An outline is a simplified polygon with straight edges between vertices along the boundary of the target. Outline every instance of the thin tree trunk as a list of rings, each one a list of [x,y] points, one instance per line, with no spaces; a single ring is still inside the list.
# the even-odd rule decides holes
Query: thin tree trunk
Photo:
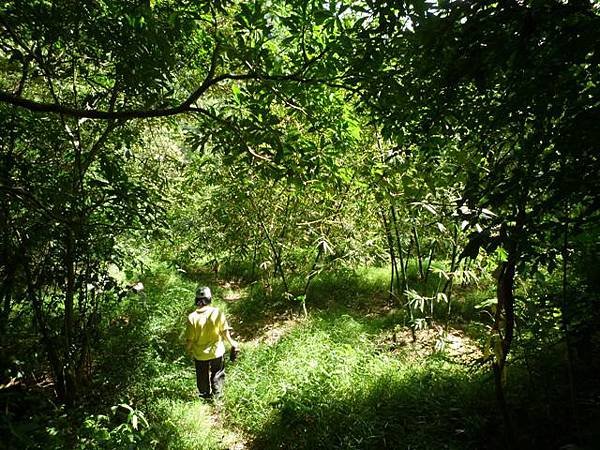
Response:
[[[4,338],[12,307],[13,282],[16,269],[16,264],[13,262],[7,264],[7,271],[5,281],[2,286],[0,298],[2,301],[2,309],[0,319],[0,339]]]
[[[506,429],[507,445],[511,448],[516,448],[516,441],[513,427],[504,393],[504,377],[507,358],[510,352],[514,331],[515,320],[514,315],[514,283],[517,261],[519,257],[519,240],[525,221],[525,215],[524,208],[519,208],[517,213],[514,227],[507,243],[507,261],[502,264],[498,272],[497,287],[497,304],[494,324],[491,333],[495,333],[500,345],[494,352],[493,368],[497,400],[502,413]]]
[[[42,303],[42,299],[36,295],[36,290],[31,271],[26,262],[24,268],[27,286],[27,296],[32,306],[34,313],[35,326],[39,329],[42,346],[44,348],[54,381],[54,387],[58,400],[62,403],[67,403],[67,391],[64,374],[64,366],[60,358],[55,345],[51,338],[44,316]]]
[[[386,218],[383,210],[381,210],[380,215],[381,213],[382,221],[387,240],[389,249],[391,269],[390,294],[389,300],[391,302],[394,296],[394,278],[395,274],[397,274],[395,253],[393,241],[389,224]]]
[[[255,203],[251,196],[249,198],[254,210],[257,214],[258,220],[261,227],[264,233],[273,254],[275,266],[275,272],[279,271],[280,276],[284,287],[284,291],[287,293],[289,289],[285,275],[282,265],[281,257],[280,252],[276,247],[265,224],[260,215]]]
[[[416,252],[416,256],[418,264],[418,268],[419,278],[422,279],[424,278],[423,267],[422,257],[421,253],[420,242],[419,236],[415,225],[413,225],[412,228],[414,239]]]
[[[392,204],[391,209],[391,215],[393,222],[394,231],[395,231],[396,242],[398,249],[398,253],[401,271],[401,280],[400,293],[403,297],[406,291],[407,287],[407,283],[406,268],[404,262],[403,250],[401,241],[400,236],[397,218],[395,208]]]
[[[412,251],[413,244],[414,238],[411,236],[406,252],[406,256],[405,260],[404,271],[406,275],[406,289],[408,289],[408,267],[410,259],[410,255]]]
[[[425,272],[424,284],[427,285],[428,277],[429,279],[429,274],[436,245],[436,241],[433,241],[431,245],[429,253],[427,266]]]
[[[251,282],[254,282],[255,273],[256,269],[256,264],[257,254],[259,241],[257,238],[254,243],[254,246],[252,264],[250,278]]]
[[[265,234],[265,236],[273,253],[275,265],[275,270],[278,271],[281,277],[285,292],[288,292],[288,287],[284,271],[281,262],[280,254],[273,241],[263,221],[259,218],[259,222]]]
[[[402,284],[400,275],[398,269],[399,263],[395,256],[394,257],[392,268],[395,274],[396,290],[396,297],[400,299],[401,298],[402,298],[404,292]]]
[[[567,369],[569,388],[571,414],[576,434],[578,431],[578,417],[576,403],[576,392],[573,365],[573,357],[570,327],[570,315],[568,299],[568,276],[567,272],[568,264],[568,247],[569,221],[567,216],[564,226],[564,230],[562,256],[563,261],[562,268],[562,297],[561,308],[562,328],[565,336],[567,355]]]
[[[276,267],[279,272],[283,285],[285,293],[289,292],[289,289],[284,270],[282,264],[282,260],[280,251],[275,246],[269,235],[267,233],[267,238],[274,254]],[[265,231],[266,233],[266,228]]]
[[[63,335],[64,337],[64,346],[63,350],[64,354],[65,372],[65,400],[67,404],[72,404],[75,397],[75,389],[76,383],[73,364],[72,350],[73,348],[73,330],[74,324],[73,315],[75,287],[75,274],[74,241],[73,232],[67,229],[65,258],[66,274],[65,300],[64,323]]]
[[[316,275],[315,270],[317,266],[319,260],[323,252],[323,245],[319,245],[317,253],[314,259],[305,284],[304,287],[303,291],[303,295],[306,296],[311,281],[314,277]]]
[[[304,316],[307,317],[306,301],[307,297],[308,290],[312,281],[316,275],[315,271],[318,263],[323,253],[324,249],[323,245],[319,245],[317,252],[314,259],[303,290],[303,298],[302,305]],[[333,217],[337,217],[342,208],[347,195],[353,183],[349,183],[337,204],[334,211]],[[324,236],[327,236],[331,230],[332,225],[330,224],[325,231]],[[355,173],[351,179],[354,180]]]
[[[500,341],[500,354],[496,354],[493,363],[493,369],[497,401],[503,417],[506,428],[507,445],[511,448],[515,448],[515,439],[514,432],[504,392],[504,374],[506,362],[512,341],[514,326],[514,297],[513,290],[516,259],[515,250],[509,251],[508,261],[502,265],[498,278],[496,319],[493,329]],[[505,324],[502,331],[502,323]]]
[[[389,294],[388,303],[392,305],[394,295],[395,277],[396,270],[395,269],[395,261],[392,257],[391,262],[390,280],[389,289]]]
[[[458,253],[458,226],[454,225],[453,241],[451,263],[449,276],[442,290],[446,295],[447,301],[447,307],[446,322],[445,327],[447,328],[449,326],[451,311],[452,304],[451,304],[454,273],[456,269],[456,265]]]
[[[317,253],[314,259],[303,289],[302,300],[301,302],[304,316],[306,318],[308,315],[306,305],[306,298],[309,287],[312,280],[316,275],[315,271],[319,260],[323,252],[323,245],[319,245],[318,248]]]
[[[2,295],[2,310],[0,320],[0,339],[3,339],[5,335],[11,309],[11,304],[12,298],[11,289],[5,289],[5,291]]]
[[[496,399],[500,409],[506,429],[505,437],[507,441],[506,446],[507,449],[512,449],[516,448],[515,442],[514,431],[508,409],[503,387],[503,369],[493,363],[493,371],[495,387]]]

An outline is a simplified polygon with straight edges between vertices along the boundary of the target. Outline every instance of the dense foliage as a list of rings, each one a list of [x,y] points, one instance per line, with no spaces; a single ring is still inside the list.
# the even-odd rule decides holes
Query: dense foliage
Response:
[[[302,313],[305,321],[279,344],[260,343],[237,368],[222,414],[260,447],[274,439],[314,449],[317,435],[301,438],[298,429],[338,419],[341,409],[351,408],[351,417],[318,437],[330,446],[358,448],[411,445],[419,441],[400,436],[416,424],[384,421],[391,431],[376,431],[382,422],[373,396],[382,394],[384,411],[398,407],[398,398],[427,396],[415,383],[430,383],[441,406],[459,401],[443,395],[444,386],[460,385],[463,398],[476,398],[462,383],[475,382],[489,404],[487,371],[490,367],[507,441],[495,430],[489,446],[590,444],[586,427],[596,415],[597,392],[587,381],[599,363],[599,232],[600,9],[596,1],[558,1],[277,1],[5,1],[0,1],[0,354],[0,392],[7,414],[0,429],[10,435],[9,445],[36,447],[40,433],[28,440],[20,427],[39,399],[56,399],[67,416],[46,429],[59,445],[90,444],[154,446],[170,432],[153,424],[170,401],[187,401],[170,377],[188,369],[179,356],[179,332],[191,281],[211,274],[210,283],[240,283],[241,299],[227,306],[248,340],[254,332],[242,323],[282,320],[282,314]],[[407,330],[414,344],[425,330],[437,330],[442,345],[453,325],[463,327],[480,343],[481,356],[467,361],[473,372],[425,358],[424,363],[398,354],[369,359],[383,348],[374,342]],[[564,438],[545,440],[519,424],[515,394],[526,382],[522,375],[511,389],[508,367],[527,372],[531,384],[558,364],[560,384],[538,402],[552,408],[557,399],[568,399],[569,409],[560,419]],[[285,354],[319,349],[306,379],[294,380],[303,362]],[[486,426],[476,423],[464,438],[451,444],[477,447]],[[155,405],[142,394],[143,379],[156,380]],[[365,434],[343,436],[363,412]],[[219,445],[213,435],[202,443],[183,439],[173,446]],[[354,389],[361,369],[375,376],[368,385]],[[349,348],[344,374],[336,347]],[[256,387],[256,398],[245,397],[242,380]],[[362,272],[384,274],[373,283],[359,276]],[[392,318],[377,330],[372,315]],[[445,441],[435,438],[421,445],[435,449]],[[101,408],[119,404],[109,420]],[[57,415],[43,407],[36,420]],[[26,394],[29,401],[19,405],[15,397]],[[468,413],[475,417],[480,411],[475,403]],[[441,377],[436,385],[424,372]],[[281,370],[268,361],[285,361]],[[266,366],[264,377],[253,366]]]

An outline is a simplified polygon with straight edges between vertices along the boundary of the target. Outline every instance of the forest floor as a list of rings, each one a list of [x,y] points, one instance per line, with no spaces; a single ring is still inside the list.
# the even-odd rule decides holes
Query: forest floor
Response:
[[[384,270],[316,281],[308,305],[308,317],[302,316],[300,304],[273,301],[259,287],[202,275],[183,275],[162,267],[144,276],[145,293],[122,302],[110,323],[110,332],[98,350],[96,388],[77,410],[67,412],[37,395],[26,398],[34,410],[21,401],[21,420],[14,414],[7,422],[11,435],[5,448],[109,448],[239,450],[304,449],[507,449],[506,434],[496,401],[491,373],[483,355],[488,324],[478,321],[468,309],[469,292],[456,292],[454,309],[458,312],[452,321],[431,320],[414,334],[405,324],[403,309],[390,304]],[[528,358],[523,365],[517,357],[508,370],[506,395],[517,430],[517,443],[524,449],[593,449],[600,436],[593,424],[600,420],[600,394],[592,376],[580,377],[579,412],[581,434],[575,435],[568,419],[568,388],[561,354],[546,353],[547,360]],[[225,311],[242,350],[236,362],[227,362],[224,397],[211,404],[197,398],[193,362],[184,354],[182,338],[186,317],[193,309],[193,292],[199,281],[213,287],[214,304]],[[478,295],[484,299],[490,294],[479,287]]]
[[[144,441],[154,448],[257,449],[285,448],[302,449],[456,449],[505,448],[507,443],[489,369],[484,363],[482,323],[457,320],[450,324],[440,321],[431,321],[414,335],[403,323],[403,311],[390,305],[384,292],[371,290],[354,295],[355,287],[325,288],[329,297],[310,305],[308,318],[302,315],[298,306],[291,313],[288,305],[270,305],[249,286],[222,280],[215,287],[215,304],[225,310],[242,350],[238,361],[226,365],[225,397],[212,405],[196,399],[192,363],[171,350],[159,356],[164,360],[164,370],[149,384],[160,384],[153,399],[164,407],[147,409],[150,427]],[[564,420],[564,395],[540,399],[540,391],[549,396],[555,386],[555,377],[533,370],[527,376],[516,366],[511,371],[512,386],[507,395],[518,422],[520,445],[529,448],[556,448],[573,442]],[[183,318],[191,309],[188,295],[178,306]],[[178,330],[167,331],[171,345],[177,345]],[[545,412],[530,410],[534,404],[545,405]],[[169,326],[181,327],[183,322],[171,322]],[[163,427],[165,420],[177,426]],[[169,297],[169,288],[161,294]]]
[[[493,400],[488,386],[471,380],[479,380],[481,374],[470,369],[482,356],[478,345],[465,330],[432,322],[428,328],[416,332],[414,341],[410,329],[399,324],[401,312],[390,306],[385,296],[376,295],[367,302],[323,308],[310,308],[308,317],[282,309],[259,308],[250,298],[250,288],[228,281],[222,281],[215,288],[217,305],[226,311],[242,350],[239,361],[227,364],[225,394],[223,399],[211,404],[195,398],[192,364],[176,357],[170,369],[178,374],[177,386],[185,385],[186,395],[176,394],[169,388],[155,400],[168,406],[148,411],[152,423],[159,416],[179,425],[166,434],[156,423],[149,431],[154,437],[152,445],[167,448],[261,449],[266,448],[400,448],[477,448],[475,436],[486,427],[478,412]],[[472,423],[470,428],[460,423],[466,407]],[[154,383],[169,384],[162,371]],[[446,404],[447,408],[440,414],[439,404]]]

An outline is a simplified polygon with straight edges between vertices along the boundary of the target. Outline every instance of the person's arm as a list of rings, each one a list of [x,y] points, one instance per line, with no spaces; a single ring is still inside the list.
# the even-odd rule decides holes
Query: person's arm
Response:
[[[231,337],[229,328],[225,328],[222,333],[222,336],[225,341],[232,347],[237,349],[238,347],[238,343]]]
[[[184,336],[185,340],[185,349],[188,354],[191,354],[192,347],[194,340],[194,328],[189,319],[188,319]]]
[[[238,343],[231,337],[230,330],[231,328],[228,323],[223,313],[221,313],[221,325],[222,323],[221,331],[221,335],[224,340],[233,348],[237,349],[238,347]]]

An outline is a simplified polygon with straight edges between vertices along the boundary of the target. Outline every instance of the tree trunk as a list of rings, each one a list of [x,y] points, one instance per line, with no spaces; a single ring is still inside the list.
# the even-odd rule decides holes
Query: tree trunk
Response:
[[[410,255],[412,251],[413,243],[414,239],[412,235],[409,242],[409,243],[407,247],[406,254],[404,269],[404,271],[407,275],[407,279],[406,284],[408,289],[408,266],[410,259]]]
[[[391,272],[390,291],[390,295],[389,300],[392,301],[394,294],[394,278],[397,273],[395,253],[393,240],[389,224],[386,218],[383,208],[380,212],[384,229],[384,230],[388,244],[389,252],[390,256]]]
[[[568,297],[568,279],[567,275],[568,261],[568,247],[569,221],[567,216],[564,226],[564,230],[562,256],[563,261],[562,274],[562,282],[561,325],[563,333],[565,337],[567,356],[567,369],[569,388],[571,416],[573,421],[574,429],[575,433],[578,433],[579,424],[577,412],[575,382],[573,366],[573,356],[570,323],[570,315]]]
[[[265,236],[273,253],[274,260],[275,266],[275,271],[279,272],[284,288],[285,292],[288,292],[288,287],[284,271],[282,265],[280,253],[276,247],[264,223],[260,219],[260,224],[265,234]]]
[[[418,233],[415,225],[414,224],[412,228],[414,239],[416,252],[416,256],[418,264],[418,268],[419,278],[422,279],[424,278],[423,265],[421,250],[420,245],[420,241]]]
[[[27,295],[31,303],[34,313],[35,323],[40,333],[42,347],[44,348],[54,381],[54,386],[57,398],[62,403],[67,403],[67,390],[65,382],[64,370],[64,366],[61,360],[55,344],[52,339],[45,320],[43,310],[42,299],[36,295],[36,291],[30,269],[25,265],[25,271],[27,286]]]
[[[66,269],[65,304],[63,337],[64,339],[64,345],[63,349],[65,392],[65,400],[66,404],[72,404],[75,398],[76,392],[76,380],[74,358],[73,350],[74,346],[73,340],[74,322],[73,316],[75,287],[75,276],[74,237],[72,231],[68,229],[66,239],[65,263]]]
[[[442,292],[446,294],[447,300],[446,328],[449,326],[451,310],[452,302],[451,304],[454,273],[456,269],[457,264],[458,248],[458,227],[456,224],[454,227],[452,253],[450,271],[449,277],[444,286]]]
[[[425,270],[425,274],[424,283],[426,287],[427,283],[429,276],[431,266],[435,249],[436,245],[436,241],[433,241],[431,245],[429,253],[427,266]]]
[[[12,306],[13,284],[16,268],[16,264],[10,261],[7,265],[7,271],[5,280],[0,290],[0,298],[2,301],[2,307],[0,319],[0,339],[4,338]]]
[[[256,269],[256,265],[258,246],[259,242],[257,238],[254,243],[253,257],[250,277],[250,281],[253,283],[254,281]]]
[[[516,249],[516,245],[512,245],[512,248],[509,249],[507,262],[502,263],[499,271],[497,285],[497,305],[493,330],[496,334],[499,340],[500,346],[495,352],[495,357],[493,363],[493,367],[496,395],[506,428],[508,444],[510,448],[515,448],[515,440],[513,428],[504,392],[504,377],[506,365],[506,361],[511,347],[514,331],[514,280],[517,257]]]
[[[395,234],[397,247],[398,247],[398,253],[401,271],[401,282],[400,291],[403,296],[407,289],[407,283],[406,268],[404,262],[403,250],[398,227],[398,223],[394,205],[391,206],[391,212]]]

